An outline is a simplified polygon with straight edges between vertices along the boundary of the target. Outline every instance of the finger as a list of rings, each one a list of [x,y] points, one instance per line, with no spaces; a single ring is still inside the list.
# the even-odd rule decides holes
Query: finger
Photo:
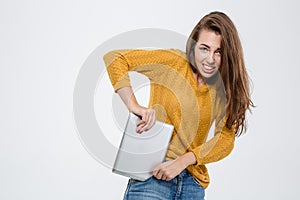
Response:
[[[147,110],[143,113],[142,118],[142,120],[147,123],[148,117],[149,113],[148,115],[148,110]]]
[[[142,130],[145,125],[147,125],[145,121],[142,119],[141,119],[137,121],[136,126],[137,124],[137,130],[136,128],[137,133],[141,133],[145,130]]]
[[[162,180],[169,181],[172,179],[167,176],[165,174],[162,178]]]
[[[143,132],[142,128],[143,130],[143,127],[147,124],[143,123],[141,124],[138,126],[137,125],[136,132],[138,133],[142,133]]]
[[[152,175],[158,179],[161,179],[161,175],[162,175],[161,171],[162,165],[165,163],[163,163],[159,164],[152,172]]]
[[[150,110],[147,121],[144,127],[143,127],[141,131],[148,131],[154,124],[156,120],[155,117],[155,110]]]
[[[161,179],[162,178],[162,174],[160,170],[158,170],[156,174],[155,173],[155,177],[158,179]]]
[[[141,127],[143,128],[140,129],[141,132],[149,130],[148,126],[149,127],[147,124],[143,124],[145,125]]]
[[[144,131],[146,131],[150,129],[149,126],[149,122],[145,122],[142,127],[141,129],[142,133]]]
[[[152,173],[153,176],[156,177],[158,172],[158,170],[153,170]]]
[[[156,171],[158,174],[158,171],[162,169],[172,163],[170,162],[173,160],[168,160],[170,161],[166,161],[161,163],[156,167],[155,167],[153,171]]]
[[[154,119],[153,115],[149,115],[149,117],[145,127],[144,128],[145,131],[149,130],[153,125],[153,117]]]
[[[161,163],[155,167],[153,171],[154,171],[158,172],[160,168],[164,165],[164,161],[163,163]]]
[[[168,171],[164,171],[162,175],[162,180],[169,181],[173,178],[175,177],[171,174],[172,173]]]
[[[149,124],[149,128],[152,128],[155,124],[156,120],[155,115],[153,118],[152,116],[150,123]]]
[[[138,126],[142,125],[140,124],[146,123],[142,120],[138,120],[136,124]]]
[[[163,180],[165,180],[163,178],[165,175],[164,170],[159,170],[158,175],[157,173],[157,178]]]

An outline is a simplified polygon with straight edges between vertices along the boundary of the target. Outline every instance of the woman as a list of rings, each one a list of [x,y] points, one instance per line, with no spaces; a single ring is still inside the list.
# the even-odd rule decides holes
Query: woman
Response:
[[[141,133],[151,128],[157,119],[174,125],[174,131],[171,139],[166,157],[167,161],[156,167],[153,171],[153,177],[143,182],[130,179],[124,197],[129,200],[142,199],[204,199],[204,190],[210,182],[208,172],[205,164],[218,161],[227,156],[233,149],[235,137],[240,135],[245,129],[245,113],[253,104],[250,98],[248,77],[245,67],[241,43],[236,29],[233,23],[227,15],[221,12],[212,12],[202,18],[193,30],[187,42],[186,53],[174,49],[158,50],[118,50],[107,53],[104,58],[113,87],[120,96],[130,111],[140,116],[141,120],[137,124],[137,132]],[[151,88],[149,108],[143,107],[139,105],[130,86],[128,71],[135,71],[145,75],[151,80]],[[206,141],[209,130],[213,122],[215,122],[214,137]]]

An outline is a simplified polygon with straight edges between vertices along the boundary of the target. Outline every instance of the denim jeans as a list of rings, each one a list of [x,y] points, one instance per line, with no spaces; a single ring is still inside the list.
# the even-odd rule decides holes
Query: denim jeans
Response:
[[[184,171],[170,181],[159,180],[154,177],[149,178],[145,181],[139,181],[132,179],[129,180],[124,196],[124,200],[204,200],[205,192],[204,188],[198,183],[196,181],[192,175],[185,169]]]

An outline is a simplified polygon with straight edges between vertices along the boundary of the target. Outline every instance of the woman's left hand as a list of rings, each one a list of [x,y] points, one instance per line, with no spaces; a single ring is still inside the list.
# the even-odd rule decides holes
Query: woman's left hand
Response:
[[[167,161],[163,163],[162,163],[157,167],[154,169],[152,173],[155,178],[159,179],[168,181],[172,179],[182,172],[185,168],[185,166],[177,159],[173,160]]]
[[[155,178],[159,179],[168,181],[172,179],[182,172],[185,168],[192,164],[195,164],[196,160],[196,159],[193,153],[191,152],[189,152],[179,157],[174,160],[167,161],[162,163],[154,169],[152,173]]]

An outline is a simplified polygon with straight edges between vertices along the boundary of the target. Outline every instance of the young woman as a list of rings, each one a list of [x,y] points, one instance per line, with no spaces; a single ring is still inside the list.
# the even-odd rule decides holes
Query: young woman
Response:
[[[245,67],[241,43],[236,29],[233,23],[227,15],[221,12],[212,12],[202,18],[193,30],[187,42],[185,53],[175,49],[155,50],[119,50],[108,52],[104,57],[110,79],[115,90],[120,96],[130,111],[140,116],[141,120],[137,124],[137,132],[141,133],[151,128],[157,119],[174,125],[174,131],[171,139],[166,157],[167,161],[156,167],[153,171],[153,176],[144,182],[130,179],[124,197],[129,200],[176,199],[204,199],[204,191],[210,181],[207,169],[204,164],[218,161],[227,156],[233,149],[235,137],[240,135],[245,129],[245,113],[253,104],[250,98],[248,77]],[[135,71],[145,75],[151,80],[151,88],[149,108],[143,107],[139,105],[131,88],[128,76],[128,71]],[[208,133],[213,122],[215,123],[213,138],[207,140]]]

